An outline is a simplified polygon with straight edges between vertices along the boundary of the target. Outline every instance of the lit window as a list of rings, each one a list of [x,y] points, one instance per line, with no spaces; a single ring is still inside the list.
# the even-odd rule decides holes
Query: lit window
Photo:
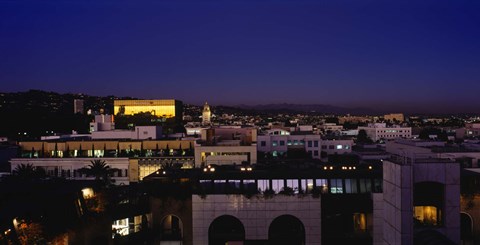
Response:
[[[343,146],[341,145],[336,145],[336,149],[339,150],[343,149]]]
[[[266,190],[270,189],[270,184],[268,179],[259,179],[258,182],[258,187],[259,191],[263,191],[262,192]]]
[[[304,192],[309,193],[311,192],[314,186],[313,184],[313,180],[311,179],[302,179],[301,182],[301,187]]]
[[[299,187],[298,184],[298,180],[296,179],[288,179],[286,180],[287,184],[287,187],[291,188],[294,192],[296,194],[298,194]]]
[[[357,190],[357,183],[356,179],[345,179],[345,193],[355,193],[359,192]]]
[[[276,179],[272,180],[272,190],[273,190],[277,193],[281,191],[283,189],[284,185],[284,180],[282,179]]]
[[[366,232],[367,224],[366,217],[365,213],[354,213],[353,216],[353,223],[354,231],[357,232]]]
[[[326,179],[317,179],[316,178],[315,183],[316,188],[320,188],[321,192],[323,193],[327,193],[328,191],[328,183]]]
[[[417,225],[430,226],[437,226],[441,225],[442,220],[441,217],[441,210],[434,206],[415,206],[414,209],[414,219]]]
[[[343,193],[343,186],[342,179],[331,179],[331,185],[330,189],[331,193],[335,194],[336,193]]]
[[[277,146],[278,144],[279,143],[275,140],[276,141],[272,141],[272,146]]]
[[[114,221],[112,225],[112,229],[116,235],[125,236],[129,234],[129,219],[127,218],[123,219]]]

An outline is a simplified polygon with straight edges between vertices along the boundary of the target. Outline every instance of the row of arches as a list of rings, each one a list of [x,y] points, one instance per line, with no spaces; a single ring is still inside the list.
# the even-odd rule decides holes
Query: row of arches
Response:
[[[269,226],[268,235],[268,239],[271,244],[280,244],[301,245],[305,245],[305,229],[303,223],[297,218],[291,215],[281,215],[273,220]],[[209,245],[223,245],[228,242],[237,241],[245,241],[245,230],[241,221],[236,217],[229,215],[222,215],[214,220],[209,227]]]
[[[305,245],[305,228],[302,222],[294,216],[290,215],[281,215],[273,220],[269,226],[268,235],[268,240],[273,244],[280,244],[301,245]],[[228,242],[239,241],[245,241],[245,229],[243,223],[236,217],[229,215],[223,215],[216,218],[209,226],[208,235],[209,245],[224,245]],[[161,240],[183,240],[183,224],[180,218],[174,215],[166,215],[161,222]]]

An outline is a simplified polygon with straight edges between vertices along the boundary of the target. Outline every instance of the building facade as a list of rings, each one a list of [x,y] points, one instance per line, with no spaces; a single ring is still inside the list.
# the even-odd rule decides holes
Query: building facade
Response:
[[[257,147],[259,152],[269,153],[274,157],[284,156],[290,150],[303,150],[313,159],[321,159],[322,155],[322,150],[326,155],[335,154],[351,153],[353,144],[354,144],[353,140],[330,140],[322,139],[321,135],[315,134],[292,134],[288,131],[281,129],[271,129],[273,130],[268,130],[266,134],[258,136],[258,142]]]
[[[374,141],[385,140],[389,140],[401,138],[411,138],[412,136],[412,131],[411,127],[387,127],[385,123],[372,123],[374,124],[370,124],[366,127],[358,127],[358,130],[364,130],[369,138],[370,138]]]
[[[178,100],[114,100],[114,115],[134,115],[140,113],[150,113],[155,116],[167,118],[174,118],[177,120],[182,120],[183,115],[183,103]]]

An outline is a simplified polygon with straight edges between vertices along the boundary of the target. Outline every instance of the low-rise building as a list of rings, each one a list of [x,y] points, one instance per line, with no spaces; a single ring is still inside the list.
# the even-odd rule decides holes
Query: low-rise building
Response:
[[[390,113],[392,114],[388,114],[384,115],[384,119],[385,121],[396,122],[394,121],[399,122],[404,122],[405,120],[404,114],[402,113]]]
[[[374,141],[384,140],[388,140],[400,138],[411,138],[412,136],[412,128],[410,127],[401,127],[399,126],[387,127],[385,123],[372,123],[374,124],[370,124],[366,127],[358,127],[358,130],[364,130],[369,138],[370,138]]]
[[[289,150],[304,150],[312,159],[321,159],[322,151],[328,154],[339,154],[350,153],[353,145],[353,140],[332,140],[322,139],[321,135],[310,133],[289,132],[281,129],[266,130],[266,134],[258,136],[258,151],[270,154],[274,157],[278,157],[287,154]]]
[[[202,130],[201,140],[197,140],[195,147],[195,162],[196,166],[205,166],[210,164],[223,165],[230,165],[253,164],[257,163],[257,133],[255,128],[229,127],[216,127]]]
[[[105,163],[110,168],[114,170],[111,177],[114,183],[120,185],[127,185],[130,183],[129,178],[130,175],[129,170],[129,158],[117,158],[64,158],[14,158],[10,160],[12,171],[18,169],[20,165],[30,165],[35,168],[41,168],[46,171],[47,176],[54,177],[59,177],[71,180],[94,180],[95,176],[87,176],[87,174],[82,172],[82,169],[89,168],[89,165],[94,164],[94,161],[98,160]]]

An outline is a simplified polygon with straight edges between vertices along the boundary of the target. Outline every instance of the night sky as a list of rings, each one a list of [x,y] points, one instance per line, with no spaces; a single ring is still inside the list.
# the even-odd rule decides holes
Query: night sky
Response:
[[[372,107],[377,109],[412,110],[438,112],[480,112],[480,1],[465,1],[461,0],[403,1],[334,0],[324,1],[274,0],[242,1],[184,1],[64,0],[58,1],[28,0],[0,0],[0,91],[9,92],[37,89],[59,92],[84,93],[94,95],[113,95],[155,99],[176,98],[188,103],[200,104],[206,100],[215,105],[261,104],[274,103],[328,104],[351,107]]]

